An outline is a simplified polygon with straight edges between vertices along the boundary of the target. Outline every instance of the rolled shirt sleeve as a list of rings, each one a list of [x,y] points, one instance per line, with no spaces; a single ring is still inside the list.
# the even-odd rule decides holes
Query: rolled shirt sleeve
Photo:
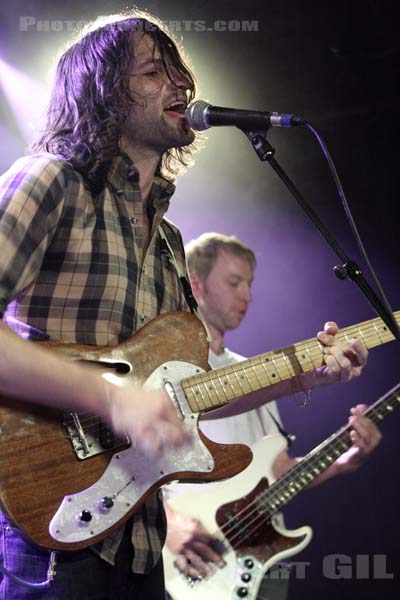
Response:
[[[4,313],[9,301],[31,285],[40,269],[46,251],[52,240],[63,211],[64,203],[65,180],[62,162],[47,154],[40,157],[29,157],[18,160],[12,166],[0,179],[0,246],[1,250],[0,271],[0,313]]]

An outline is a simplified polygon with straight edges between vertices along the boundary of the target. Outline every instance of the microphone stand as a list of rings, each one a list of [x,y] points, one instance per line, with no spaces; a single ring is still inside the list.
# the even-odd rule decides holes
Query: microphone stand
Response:
[[[252,131],[241,129],[249,139],[253,148],[261,161],[267,161],[272,167],[303,209],[306,214],[337,255],[342,264],[334,266],[334,272],[338,279],[343,280],[348,278],[354,282],[359,288],[377,313],[382,319],[395,338],[400,342],[400,330],[396,320],[392,312],[388,310],[376,293],[365,279],[361,270],[357,263],[349,258],[323,223],[318,216],[274,158],[275,150],[266,139],[267,131]]]

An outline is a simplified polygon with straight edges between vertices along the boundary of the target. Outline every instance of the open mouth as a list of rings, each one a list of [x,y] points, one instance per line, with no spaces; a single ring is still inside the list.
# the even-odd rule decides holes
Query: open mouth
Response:
[[[185,116],[186,107],[187,107],[186,103],[181,101],[175,101],[169,105],[163,110],[167,112],[172,112],[178,114],[182,116]]]

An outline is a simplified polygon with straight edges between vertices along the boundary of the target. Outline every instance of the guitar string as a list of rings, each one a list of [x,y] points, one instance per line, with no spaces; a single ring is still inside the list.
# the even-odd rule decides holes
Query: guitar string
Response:
[[[236,525],[232,524],[229,538],[233,548],[238,547],[245,540],[255,534],[257,530],[265,524],[293,498],[313,481],[324,469],[321,465],[322,460],[328,462],[328,466],[334,462],[335,458],[331,460],[327,460],[327,458],[315,457],[314,460],[310,460],[307,466],[308,470],[307,473],[303,464],[303,472],[298,474],[301,483],[294,480],[287,485],[287,491],[282,484],[277,488],[271,488],[259,494],[252,503],[254,506],[253,510],[249,504],[248,514],[244,514],[242,520]],[[350,447],[350,443],[345,445],[346,450]],[[330,451],[335,452],[333,446]],[[338,443],[342,449],[343,445]],[[309,472],[314,470],[314,474]]]
[[[270,374],[266,371],[268,379],[267,385],[275,382],[271,381],[277,374],[282,382],[282,373],[288,371],[288,359],[295,359],[295,366],[290,362],[293,371],[290,376],[297,375],[305,371],[298,367],[298,363],[300,363],[299,355],[305,352],[310,356],[309,362],[314,366],[322,366],[321,358],[323,354],[320,344],[312,339],[294,346],[294,349],[285,349],[282,355],[271,359],[270,357],[272,353],[263,354],[240,363],[208,372],[186,378],[182,382],[182,387],[187,390],[188,388],[192,391],[203,386],[208,382],[212,384],[216,387],[216,380],[227,378],[241,372],[245,375],[250,389],[247,393],[260,389],[259,385],[254,385],[254,377],[249,373],[256,367],[266,369],[265,362],[272,362],[276,370]],[[390,331],[385,327],[381,333],[377,332],[376,323],[370,321],[361,336],[368,348],[374,347],[372,342],[378,343],[385,343],[394,339]],[[345,334],[338,334],[340,339],[347,339],[354,334],[360,333],[360,326],[352,326],[345,331]],[[226,389],[222,388],[229,401],[230,395]],[[283,362],[283,367],[279,366],[279,362]],[[375,322],[381,322],[378,318]],[[239,393],[243,393],[241,389]]]
[[[238,363],[234,365],[199,375],[193,376],[187,379],[193,379],[197,380],[202,384],[201,379],[211,379],[219,378],[221,370],[225,376],[232,374],[236,374],[236,372],[248,369],[252,370],[255,366],[259,366],[262,364],[265,368],[265,357],[268,358],[268,354],[264,355],[261,355],[245,361],[245,365]],[[285,362],[285,367],[277,370],[287,370],[287,360],[296,356],[305,350],[309,350],[312,357],[310,362],[315,363],[319,366],[322,366],[320,362],[317,362],[316,357],[320,358],[323,353],[320,349],[320,346],[313,342],[313,346],[317,346],[316,349],[298,346],[296,351],[289,351],[281,356],[279,356],[270,361],[275,363],[280,360]],[[302,373],[301,369],[294,369],[292,365],[293,375]],[[375,339],[376,336],[368,336]],[[251,380],[251,376],[247,379]],[[367,336],[364,336],[365,340]],[[390,338],[388,335],[388,341]],[[257,387],[254,389],[258,389],[258,385]]]
[[[271,360],[276,368],[280,381],[288,380],[287,376],[282,378],[283,372],[288,373],[291,377],[302,372],[301,370],[296,371],[292,365],[293,373],[290,372],[288,360],[299,354],[304,353],[304,349],[312,355],[311,362],[314,363],[314,359],[323,355],[319,343],[312,339],[297,345],[297,350],[288,351],[287,354],[283,354]],[[251,384],[254,379],[247,371],[254,372],[256,367],[262,366],[269,380],[267,385],[272,384],[271,377],[266,370],[265,359],[270,353],[258,356],[243,362],[247,363],[241,366],[241,363],[224,368],[225,371],[231,368],[231,372],[226,374],[226,376],[233,375],[238,379],[238,371],[244,373],[248,382],[251,391],[255,391],[263,387],[262,380],[255,374],[257,378],[257,384],[252,386]],[[88,413],[77,413],[81,421],[81,425],[87,429],[86,433],[93,433],[98,426],[102,422],[99,418]],[[379,318],[369,322],[369,326],[365,328],[362,338],[366,342],[377,338],[375,322],[381,322]],[[216,371],[222,371],[218,369],[187,379],[199,379],[206,375],[209,381],[215,386],[215,378],[219,379],[219,374],[215,375]],[[360,325],[347,328],[345,333],[356,332],[360,331]],[[389,330],[385,328],[384,334],[388,337],[388,341],[394,338]],[[312,345],[312,349],[307,348],[310,341]],[[283,362],[283,367],[279,366],[278,362]],[[239,394],[243,394],[243,388],[241,387]],[[234,387],[231,383],[232,391],[236,392]],[[342,338],[346,336],[342,330]],[[211,400],[211,396],[207,389],[208,395]],[[372,346],[367,344],[367,348]],[[183,384],[187,380],[183,380]]]
[[[294,480],[293,473],[299,470],[299,465],[295,465],[292,469],[287,472],[282,478],[273,483],[271,487],[256,494],[255,498],[232,516],[218,530],[211,535],[216,538],[227,552],[231,549],[236,550],[248,538],[252,536],[278,512],[296,495],[305,487],[310,484],[314,477],[305,484],[301,485],[296,490],[291,490],[290,495],[282,501],[282,488],[286,487],[282,484],[287,483],[287,479]],[[321,450],[318,456],[312,457],[318,465],[321,459]],[[278,507],[273,507],[274,502],[277,497],[281,499]],[[309,458],[307,466],[312,466],[312,460]],[[302,471],[305,468],[303,464]],[[352,444],[348,444],[346,448]]]
[[[278,499],[279,502],[278,507],[273,508],[273,512],[267,515],[267,520],[290,499],[305,487],[327,467],[321,461],[329,461],[330,465],[336,458],[323,455],[328,451],[335,454],[335,448],[339,455],[343,453],[343,448],[347,449],[352,445],[348,435],[349,426],[347,426],[326,440],[321,447],[317,447],[318,452],[311,452],[307,461],[306,468],[311,466],[314,471],[315,464],[319,464],[319,470],[308,478],[308,482],[303,480],[306,475],[304,463],[300,463],[294,467],[284,476],[276,482],[264,494],[264,499],[271,495],[271,506]],[[293,479],[293,471],[299,471],[300,479],[303,478],[302,485],[297,482],[299,487],[289,491],[289,497],[282,496],[282,492],[287,486],[287,479]],[[397,406],[396,402],[400,402],[400,396],[386,401],[388,407],[382,406],[378,406],[381,411],[387,409],[388,412]],[[378,413],[372,415],[372,419],[380,420],[384,417]],[[259,503],[263,496],[260,494],[252,504]],[[243,512],[251,506],[250,503]],[[389,405],[391,400],[394,405]],[[232,531],[236,527],[232,525]],[[346,441],[343,437],[347,437]],[[248,516],[252,516],[250,512]],[[331,438],[334,438],[332,443]]]
[[[291,489],[288,496],[283,495],[284,487],[289,487],[287,478],[277,481],[268,489],[257,494],[254,499],[232,517],[225,525],[221,527],[221,531],[228,540],[233,549],[239,547],[241,543],[256,532],[263,524],[268,522],[275,514],[281,510],[283,506],[312,481],[318,475],[315,474],[305,482],[303,482],[296,487]],[[297,464],[292,470],[288,471],[292,483],[297,475],[304,476],[304,472],[306,467],[302,465],[303,474],[297,473]],[[315,464],[320,465],[321,456],[313,457]],[[313,462],[310,458],[307,465],[308,468],[313,467]],[[321,472],[321,466],[318,470],[318,474]]]
[[[230,549],[228,543],[234,548],[238,546],[251,534],[251,535],[265,523],[296,495],[311,483],[327,466],[320,462],[329,460],[328,466],[333,463],[338,455],[340,455],[352,445],[349,435],[350,425],[346,425],[319,446],[309,453],[306,463],[302,462],[296,465],[264,492],[258,494],[254,500],[239,511],[223,525],[215,536],[219,537],[220,532],[227,537],[237,531],[235,536],[227,541],[221,540],[226,550]],[[378,422],[387,414],[395,409],[400,404],[400,394],[393,393],[387,399],[387,395],[369,408],[368,417],[372,420]],[[296,470],[302,479],[302,484],[297,481],[298,487],[291,488],[286,497],[282,495],[282,489],[288,488],[288,479],[290,484],[296,478],[292,476]],[[240,529],[245,519],[250,518],[257,513],[257,517]],[[319,468],[313,475],[304,471],[308,467],[315,471],[317,463]],[[277,507],[271,509],[271,498],[275,502],[278,497],[279,502]],[[263,501],[267,509],[260,516],[260,505]],[[336,449],[336,457],[326,456],[327,451],[335,453]],[[304,476],[309,475],[308,481],[304,481]],[[259,517],[263,518],[260,523],[256,523]],[[239,523],[238,517],[242,517]],[[252,530],[246,531],[252,526]],[[400,386],[396,386],[396,391]],[[240,539],[240,543],[236,539]]]
[[[305,372],[298,368],[296,370],[290,362],[292,373],[288,363],[289,359],[294,357],[298,359],[298,355],[305,351],[311,356],[310,361],[314,366],[315,361],[319,367],[321,364],[317,359],[323,355],[320,344],[313,338],[294,346],[294,349],[286,349],[286,354],[282,351],[281,355],[269,360],[269,356],[274,352],[263,354],[248,360],[244,361],[244,365],[240,363],[184,379],[183,382],[195,379],[201,383],[205,383],[200,379],[205,379],[215,386],[215,380],[220,378],[220,374],[221,370],[225,376],[234,375],[238,380],[238,372],[245,372],[249,385],[254,378],[247,371],[255,372],[255,378],[259,381],[255,368],[262,366],[269,380],[273,375],[273,373],[269,374],[266,370],[265,362],[271,361],[274,365],[279,376],[282,372],[289,373],[291,377]],[[371,347],[370,341],[379,337],[381,344],[394,339],[390,331],[385,327],[383,327],[383,335],[387,337],[387,340],[383,340],[383,336],[379,334],[376,329],[376,323],[383,323],[379,318],[368,322],[368,327],[364,327],[364,333],[361,329],[363,324],[349,327],[338,333],[339,338],[349,339],[347,333],[353,337],[353,333],[361,333],[360,337],[366,342],[368,347]],[[254,388],[250,385],[250,391],[255,391],[260,389],[260,381]],[[277,361],[282,361],[284,366],[280,367]],[[239,384],[241,388],[240,393],[244,392],[239,380]],[[280,378],[280,382],[288,378]],[[88,413],[80,413],[85,416]],[[235,393],[235,388],[231,385]],[[269,381],[270,384],[274,383]]]
[[[314,450],[309,453],[308,457],[291,469],[279,479],[273,483],[271,487],[257,495],[255,499],[239,511],[222,526],[219,531],[226,537],[233,548],[237,547],[278,512],[295,496],[312,482],[327,466],[322,461],[328,462],[329,467],[344,451],[350,448],[352,444],[349,432],[351,426],[347,425],[334,434]],[[368,417],[375,422],[380,421],[387,414],[400,405],[400,394],[396,393],[386,396],[373,405],[368,412]],[[298,488],[289,487],[295,479],[294,473],[300,477],[301,483],[297,482]],[[319,468],[313,474],[309,472],[316,469],[317,464]],[[281,491],[288,489],[286,497]],[[329,452],[337,455],[335,456],[325,455]],[[260,515],[260,506],[265,510]],[[278,506],[271,506],[278,501]],[[256,522],[260,517],[262,522]],[[250,520],[246,524],[246,518]],[[305,476],[309,479],[304,481]],[[304,469],[308,469],[307,474]],[[248,531],[250,527],[254,529]]]
[[[313,470],[315,464],[321,469],[321,460],[328,460],[327,452],[334,452],[335,448],[339,451],[339,455],[343,453],[343,445],[347,450],[352,444],[349,434],[350,425],[346,425],[315,449],[309,453],[308,457],[288,471],[285,475],[272,484],[270,488],[256,496],[254,500],[238,512],[225,523],[215,535],[219,539],[226,551],[239,547],[247,538],[258,530],[266,523],[285,505],[316,478],[323,471],[313,474],[308,481],[299,483],[297,488],[289,490],[288,496],[282,495],[282,490],[288,487],[288,480],[295,481],[294,473],[299,470],[300,480],[304,475],[305,469]],[[400,401],[399,384],[383,398],[379,400],[367,410],[368,416],[372,421],[377,422],[399,405]],[[336,460],[336,456],[330,458],[329,465]],[[279,501],[278,506],[272,506],[277,497]],[[326,468],[322,462],[322,470]]]
[[[220,527],[218,531],[212,534],[222,545],[225,551],[234,550],[238,548],[248,538],[252,536],[278,512],[296,495],[309,484],[317,475],[296,489],[290,491],[289,497],[282,498],[282,487],[284,490],[288,478],[294,480],[293,472],[297,472],[299,465],[295,465],[292,469],[287,472],[282,478],[273,483],[271,487],[256,494],[255,498],[232,516]],[[312,457],[318,465],[321,459],[320,452],[318,456]],[[278,497],[279,505],[275,507],[272,506]],[[312,466],[312,460],[310,458],[307,462],[308,467]],[[303,463],[302,470],[306,469]],[[323,471],[318,470],[318,474]],[[349,444],[346,449],[351,445]]]

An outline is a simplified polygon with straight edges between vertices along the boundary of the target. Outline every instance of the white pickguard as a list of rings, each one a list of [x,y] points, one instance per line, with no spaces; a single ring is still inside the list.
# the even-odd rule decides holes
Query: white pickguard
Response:
[[[49,528],[50,535],[56,540],[65,543],[76,543],[101,534],[120,520],[144,495],[151,487],[167,475],[185,471],[202,472],[212,471],[214,467],[213,457],[199,437],[197,426],[198,415],[191,412],[180,385],[182,379],[199,373],[203,370],[194,365],[178,361],[170,361],[159,366],[146,381],[145,387],[159,389],[166,386],[174,391],[175,396],[172,400],[183,418],[185,426],[194,438],[193,444],[173,450],[157,461],[149,459],[134,443],[127,449],[114,454],[102,476],[90,487],[78,493],[65,497],[50,523]],[[104,497],[110,498],[114,501],[111,509],[104,509],[100,503]],[[88,511],[91,516],[90,522],[83,522],[78,518],[82,511]]]
[[[244,497],[254,489],[263,477],[267,477],[270,485],[275,481],[272,471],[272,465],[278,453],[287,446],[281,435],[275,434],[261,439],[252,447],[253,461],[244,471],[228,480],[218,483],[198,485],[198,491],[175,495],[168,501],[173,509],[179,512],[199,519],[208,531],[229,546],[230,550],[223,557],[227,565],[221,568],[216,567],[212,575],[201,580],[191,581],[175,566],[175,555],[165,546],[163,552],[167,591],[174,600],[239,600],[242,596],[249,600],[255,600],[263,576],[273,564],[297,553],[309,543],[313,531],[307,526],[291,531],[274,526],[279,533],[288,537],[306,536],[303,541],[296,546],[275,555],[264,564],[252,556],[238,557],[221,532],[215,518],[216,512],[222,505]],[[243,583],[242,576],[246,572],[252,576],[249,582]],[[244,565],[247,558],[253,562],[251,570]],[[237,595],[240,588],[246,589],[246,596]],[[180,485],[184,490],[184,484]]]

